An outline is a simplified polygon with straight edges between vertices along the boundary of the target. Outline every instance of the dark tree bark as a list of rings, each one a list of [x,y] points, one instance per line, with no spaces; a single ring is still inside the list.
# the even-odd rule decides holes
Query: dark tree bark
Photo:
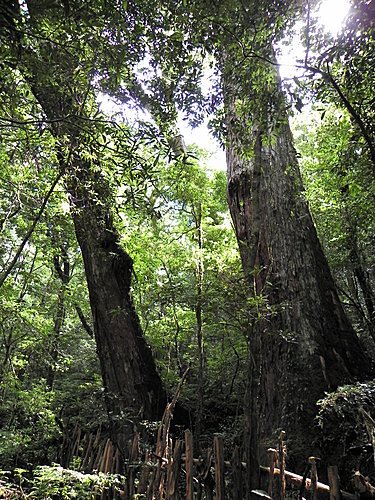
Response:
[[[132,258],[121,247],[118,234],[112,219],[112,201],[111,191],[107,181],[101,173],[100,161],[94,150],[89,160],[87,153],[90,148],[90,134],[95,134],[95,129],[90,131],[91,115],[86,113],[85,108],[93,109],[89,79],[76,79],[74,70],[79,67],[79,55],[47,39],[37,42],[41,37],[31,38],[38,46],[34,48],[22,44],[22,36],[17,32],[18,43],[16,50],[17,69],[23,74],[51,126],[51,130],[56,142],[56,154],[70,201],[72,217],[84,264],[94,324],[94,331],[106,395],[107,408],[112,422],[112,439],[122,448],[127,437],[124,433],[127,416],[130,421],[138,418],[157,419],[161,416],[166,400],[166,396],[150,349],[147,345],[131,297],[131,282],[133,270]],[[51,12],[45,10],[44,2],[27,2],[29,12],[28,27],[29,32],[38,34],[44,15],[53,16]],[[15,19],[19,14],[19,8],[16,4],[13,11]]]
[[[106,222],[87,206],[73,209],[73,219],[84,262],[94,324],[94,329],[104,384],[107,389],[107,405],[116,416],[122,412],[129,413],[130,417],[136,416],[154,419],[159,418],[166,401],[160,377],[157,373],[151,350],[146,343],[131,298],[130,291],[133,268],[132,259],[120,246],[117,232],[111,222],[109,211],[101,214]],[[74,198],[86,202],[87,198],[82,191],[81,185],[68,188],[70,192],[74,191]]]
[[[98,173],[99,165],[88,161],[78,154],[80,148],[77,131],[65,125],[54,128],[55,138],[68,137],[70,141],[68,158],[63,158],[59,150],[60,168],[65,170],[64,182],[70,199],[72,216],[78,243],[81,249],[85,270],[94,325],[94,330],[103,381],[106,392],[106,404],[113,423],[112,430],[112,438],[122,448],[126,437],[123,433],[125,428],[124,417],[131,419],[158,419],[161,415],[167,399],[150,349],[147,345],[131,298],[131,282],[133,270],[132,258],[123,250],[119,242],[119,236],[112,219],[110,191],[105,179]],[[49,119],[57,116],[50,108],[51,97],[48,88],[45,97],[44,88],[36,88],[37,78],[34,82],[35,94]],[[61,116],[61,109],[57,115]]]
[[[255,346],[253,364],[250,368],[250,379],[254,381],[260,373],[259,406],[261,436],[268,437],[280,427],[286,431],[291,443],[306,457],[314,451],[314,418],[317,413],[316,402],[324,396],[325,391],[333,390],[341,384],[365,377],[369,372],[369,362],[340,303],[333,279],[321,246],[305,199],[295,150],[285,111],[281,111],[283,100],[280,96],[279,78],[276,74],[271,92],[268,84],[257,94],[260,100],[246,107],[243,102],[254,98],[235,91],[235,82],[228,75],[225,87],[227,137],[228,199],[244,270],[253,297],[257,297],[261,313],[250,336],[250,347]],[[237,109],[256,110],[247,113]]]

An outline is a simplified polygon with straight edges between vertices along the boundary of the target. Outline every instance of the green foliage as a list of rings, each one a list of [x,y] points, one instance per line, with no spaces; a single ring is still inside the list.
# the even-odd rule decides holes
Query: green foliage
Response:
[[[305,66],[307,79],[298,83],[299,91],[318,102],[327,105],[333,104],[340,110],[344,110],[350,115],[352,130],[352,141],[361,152],[362,159],[367,166],[369,176],[373,173],[375,165],[375,139],[373,94],[374,80],[374,50],[375,46],[374,31],[374,14],[373,5],[365,0],[360,0],[352,3],[346,22],[339,33],[335,36],[324,32],[314,18],[310,18],[310,25],[303,28],[306,47]],[[322,118],[326,114],[323,107]]]
[[[318,424],[323,427],[325,424],[325,419],[329,418],[330,415],[338,416],[347,430],[345,433],[346,435],[353,419],[352,418],[345,421],[347,414],[351,412],[357,418],[362,418],[357,410],[360,408],[371,411],[375,395],[375,382],[369,382],[367,383],[358,383],[354,385],[346,385],[339,388],[335,391],[331,393],[327,393],[326,397],[318,402],[319,407]]]
[[[0,449],[0,460],[2,464],[8,467],[18,463],[24,466],[30,464],[48,460],[55,441],[59,436],[59,430],[56,425],[55,418],[51,405],[54,395],[47,391],[43,381],[33,384],[25,390],[20,384],[11,387],[9,380],[7,386],[6,401],[1,407],[2,427],[0,433],[2,445]]]
[[[296,144],[301,155],[301,163],[308,198],[313,212],[316,218],[323,242],[332,261],[333,267],[337,269],[345,258],[345,211],[352,215],[355,220],[356,226],[368,236],[360,240],[369,240],[372,225],[369,220],[372,196],[369,187],[369,180],[363,169],[360,156],[355,153],[355,146],[351,144],[353,129],[346,111],[341,112],[326,108],[325,120],[321,122],[317,113],[305,124],[298,125],[296,121]]]
[[[199,363],[197,311],[197,301],[201,299],[204,360],[204,389],[207,406],[218,404],[220,399],[229,412],[234,411],[243,393],[243,371],[247,353],[247,345],[245,331],[247,327],[246,302],[238,253],[226,206],[226,180],[223,172],[207,172],[204,166],[205,154],[192,146],[188,151],[199,160],[190,157],[185,163],[182,159],[166,163],[157,163],[158,176],[148,188],[149,207],[142,218],[139,208],[132,214],[128,207],[120,212],[123,242],[127,250],[134,258],[135,279],[133,291],[143,328],[153,349],[164,380],[172,393],[185,367],[191,366],[190,374],[184,388],[183,395],[185,402],[193,408],[197,407],[197,387],[199,383]],[[198,299],[198,291],[202,277],[202,297]],[[211,418],[210,410],[205,409],[207,420]],[[202,241],[198,238],[202,230]]]
[[[353,470],[360,470],[364,473],[373,476],[373,453],[372,448],[366,451],[366,447],[371,440],[361,409],[367,411],[370,415],[374,408],[375,396],[375,384],[372,380],[366,383],[357,383],[353,385],[347,385],[340,387],[334,392],[326,394],[325,398],[318,402],[319,410],[317,418],[317,424],[322,430],[319,444],[325,455],[322,458],[329,463],[331,455],[337,457],[340,461],[337,465],[342,467],[341,472],[344,478],[349,478]]]
[[[367,335],[371,326],[371,319],[367,312],[361,284],[358,280],[358,272],[361,268],[372,284],[372,271],[374,267],[373,236],[375,228],[374,207],[374,199],[375,187],[367,156],[356,140],[356,127],[345,110],[338,110],[332,107],[325,107],[325,118],[321,121],[319,109],[294,118],[296,145],[300,154],[300,159],[306,192],[315,220],[321,241],[345,302],[357,329]]]
[[[54,500],[54,499],[68,500],[73,498],[82,499],[92,499],[104,492],[111,491],[113,495],[121,492],[124,486],[124,478],[118,475],[99,473],[85,474],[75,470],[69,469],[65,469],[57,464],[53,464],[50,466],[41,466],[34,468],[32,478],[27,470],[18,468],[13,471],[13,479],[9,478],[9,472],[5,471],[0,471],[0,476],[2,480],[3,484],[0,488],[0,494],[4,493],[4,498],[18,498]]]
[[[38,498],[53,499],[55,498],[67,500],[73,498],[82,499],[92,499],[97,494],[109,489],[118,492],[123,485],[123,479],[119,476],[101,473],[95,474],[84,474],[77,471],[63,468],[57,465],[51,466],[42,466],[35,469],[30,492],[29,498]]]

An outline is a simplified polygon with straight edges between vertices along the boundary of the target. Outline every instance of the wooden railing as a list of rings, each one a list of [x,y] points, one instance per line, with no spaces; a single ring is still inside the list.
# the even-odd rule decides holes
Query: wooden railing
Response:
[[[117,495],[124,499],[143,498],[149,500],[167,499],[171,500],[184,499],[191,500],[195,499],[220,500],[228,499],[241,500],[246,497],[246,463],[241,461],[241,451],[238,446],[234,447],[229,461],[223,459],[230,454],[225,453],[223,436],[219,434],[215,435],[211,446],[198,458],[194,457],[194,440],[190,430],[185,431],[184,438],[173,442],[169,435],[169,425],[173,407],[167,408],[158,432],[155,448],[142,451],[139,434],[135,434],[128,451],[126,460],[122,459],[119,452],[109,439],[101,441],[99,434],[95,436],[84,434],[77,428],[73,434],[73,441],[70,450],[70,457],[75,457],[75,464],[84,472],[96,471],[105,473],[120,474],[124,477],[123,489]],[[307,490],[310,499],[315,500],[318,494],[324,494],[332,500],[356,500],[356,495],[340,490],[337,466],[328,467],[329,485],[319,482],[315,457],[310,457],[308,471],[302,476],[286,470],[285,461],[286,452],[285,433],[281,433],[277,447],[268,450],[269,458],[269,465],[260,467],[261,482],[265,490],[253,490],[250,495],[255,498],[284,500],[287,487],[298,491],[298,496],[302,499]],[[101,494],[100,498],[116,498],[114,491]]]

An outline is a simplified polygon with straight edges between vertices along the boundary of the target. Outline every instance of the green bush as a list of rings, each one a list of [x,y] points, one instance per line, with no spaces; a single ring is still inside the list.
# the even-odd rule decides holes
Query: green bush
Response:
[[[95,498],[96,494],[101,493],[106,489],[112,488],[120,492],[124,479],[120,476],[101,473],[95,474],[86,474],[73,470],[65,469],[57,464],[50,466],[40,466],[35,469],[32,484],[31,491],[27,498],[36,498],[48,500],[67,500],[76,498],[81,500]]]
[[[342,386],[332,393],[327,393],[324,399],[317,402],[320,408],[317,418],[317,422],[320,429],[319,436],[319,447],[322,451],[322,457],[323,463],[340,466],[341,478],[350,478],[355,470],[360,470],[364,475],[374,476],[374,459],[367,428],[362,414],[360,410],[363,409],[374,417],[375,397],[375,381],[368,382]],[[333,457],[340,457],[340,462],[333,463]]]

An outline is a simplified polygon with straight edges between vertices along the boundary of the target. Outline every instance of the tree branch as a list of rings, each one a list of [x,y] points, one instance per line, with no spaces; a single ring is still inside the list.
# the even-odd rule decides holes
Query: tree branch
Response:
[[[87,333],[91,338],[94,338],[94,333],[85,316],[82,310],[78,304],[75,304],[75,308],[79,318],[83,327]]]
[[[329,83],[337,93],[342,103],[353,119],[358,126],[366,143],[367,143],[369,149],[372,162],[375,168],[375,145],[362,119],[359,114],[355,109],[343,92],[338,84],[329,71],[328,64],[327,62],[327,71],[325,71],[315,67],[307,65],[295,65],[296,68],[306,70],[314,74],[320,75],[326,83]]]
[[[63,174],[62,170],[55,179],[46,195],[40,208],[31,225],[23,239],[15,255],[5,271],[3,273],[0,278],[0,289],[3,284],[14,268],[24,248],[35,229],[38,223],[53,192],[56,186],[60,180]]]
[[[308,0],[307,3],[307,11],[306,30],[306,43],[305,62],[305,66],[307,65],[308,61],[309,54],[310,48],[310,21],[311,11],[310,0]]]

